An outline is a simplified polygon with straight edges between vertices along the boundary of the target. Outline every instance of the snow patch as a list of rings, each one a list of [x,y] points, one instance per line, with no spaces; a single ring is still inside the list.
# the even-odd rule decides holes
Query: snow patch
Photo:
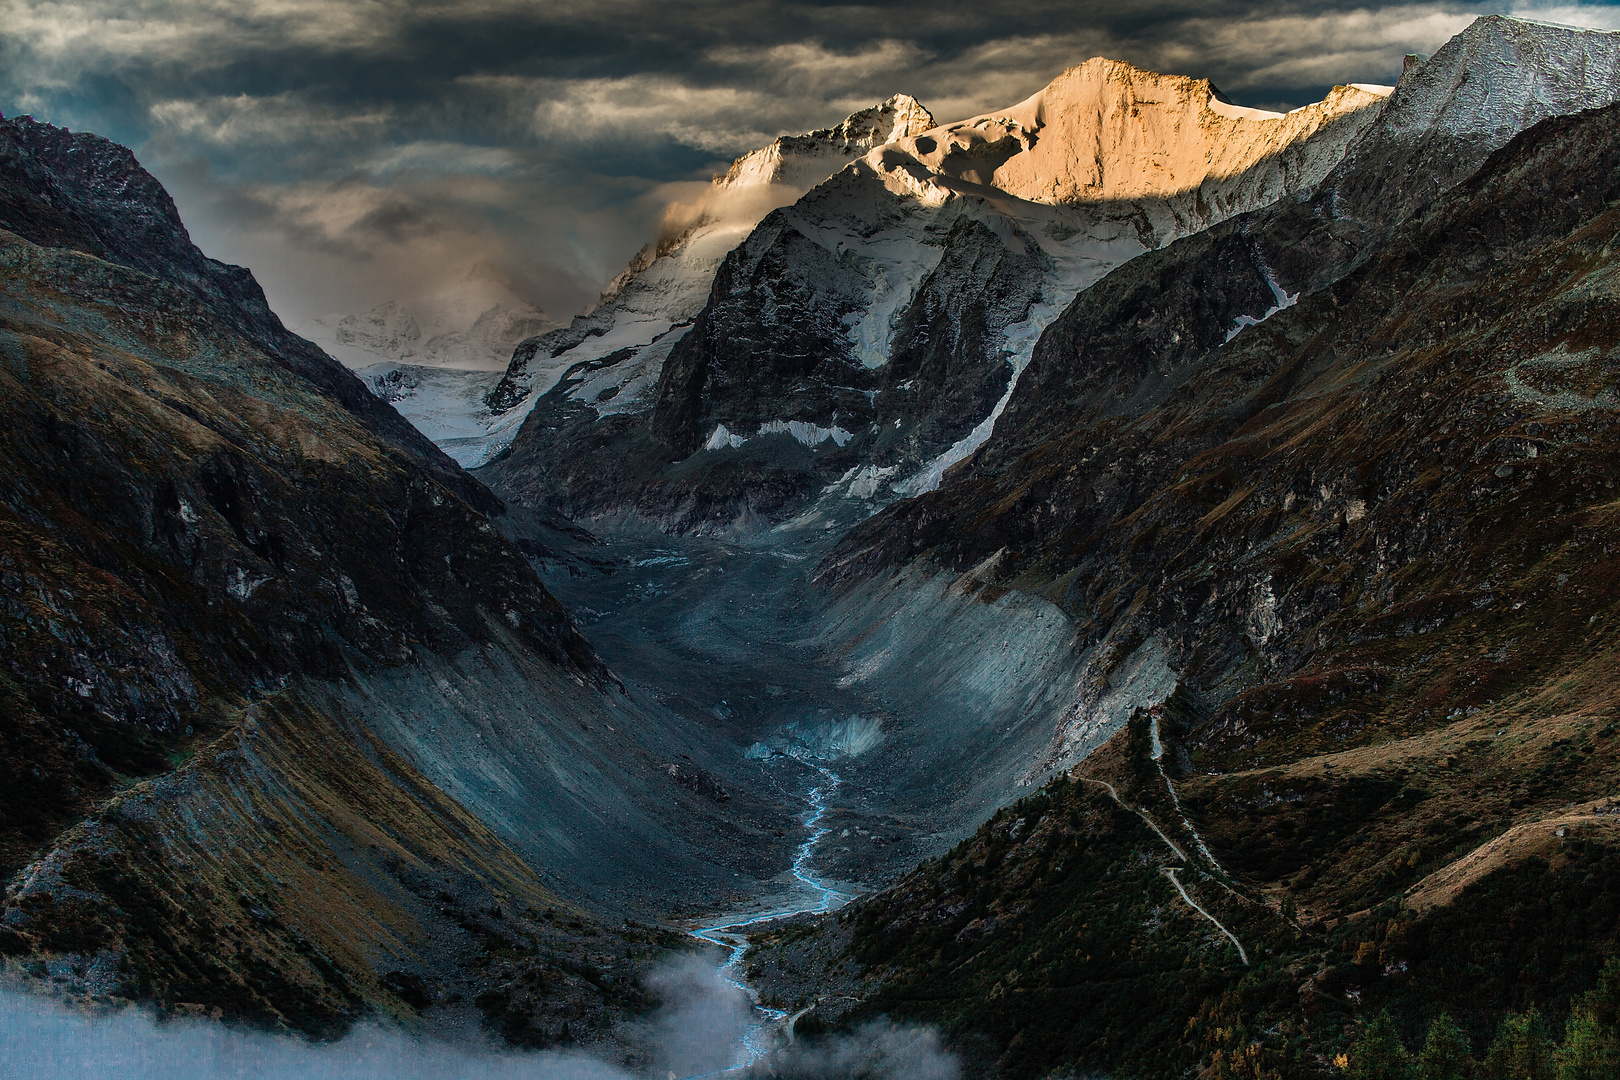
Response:
[[[836,481],[824,488],[823,495],[843,494],[855,499],[870,499],[876,496],[878,492],[889,478],[899,472],[899,466],[880,467],[874,464],[868,464],[863,466],[854,466]]]
[[[745,437],[737,435],[731,433],[724,424],[718,424],[703,448],[710,451],[728,448],[738,448],[747,441]]]
[[[1021,376],[1031,361],[1035,342],[1047,325],[1061,313],[1062,306],[1050,302],[1036,305],[1027,321],[1007,329],[1007,344],[1013,349],[1011,357],[1012,369],[1006,389],[989,414],[964,437],[926,465],[913,477],[894,487],[898,494],[908,497],[931,492],[939,487],[947,470],[969,457],[990,438],[997,422],[1011,400]],[[1063,301],[1064,307],[1073,296],[1068,296]]]
[[[1279,312],[1296,305],[1301,294],[1297,292],[1289,295],[1278,281],[1273,270],[1256,256],[1257,261],[1275,300],[1275,304],[1257,317],[1241,315],[1236,318],[1234,327],[1227,333],[1225,341],[1230,343],[1245,327],[1257,325]]]

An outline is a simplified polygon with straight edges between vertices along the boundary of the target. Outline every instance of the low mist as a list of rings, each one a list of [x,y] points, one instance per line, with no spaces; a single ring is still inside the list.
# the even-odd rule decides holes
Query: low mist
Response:
[[[624,1080],[626,1073],[590,1058],[552,1054],[502,1054],[414,1038],[398,1030],[371,1024],[361,1025],[338,1043],[311,1043],[292,1037],[243,1030],[203,1021],[181,1020],[158,1024],[146,1013],[132,1008],[108,1015],[88,1015],[44,999],[15,994],[0,994],[0,1077],[4,1080],[45,1080],[61,1076],[91,1080],[219,1080],[224,1077],[263,1080],[472,1080]]]
[[[851,1034],[800,1040],[779,1049],[757,1063],[746,1075],[752,1077],[772,1077],[778,1080],[831,1080],[838,1077],[865,1080],[958,1080],[961,1068],[957,1059],[943,1047],[937,1033],[929,1028],[901,1027],[879,1022],[862,1027]]]
[[[664,1080],[720,1075],[740,1062],[742,1041],[757,1018],[743,992],[718,977],[712,957],[692,954],[658,968],[647,977],[648,987],[666,1004],[645,1019],[622,1026],[618,1034],[648,1066],[634,1072],[581,1053],[505,1051],[418,1037],[393,1026],[365,1022],[337,1042],[323,1043],[193,1019],[159,1021],[135,1007],[109,1013],[83,1012],[49,998],[11,992],[0,993],[0,1080],[45,1080],[65,1076],[83,1080],[418,1080]],[[865,1078],[872,1080],[956,1080],[960,1068],[932,1030],[879,1024],[849,1034],[782,1044],[748,1068],[728,1074],[736,1077]]]

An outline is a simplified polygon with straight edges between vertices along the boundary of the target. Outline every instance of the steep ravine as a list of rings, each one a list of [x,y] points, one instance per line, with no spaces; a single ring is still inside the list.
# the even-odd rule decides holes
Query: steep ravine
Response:
[[[682,521],[642,502],[539,499],[508,458],[468,475],[364,395],[355,379],[279,327],[246,272],[204,261],[161,191],[119,147],[16,120],[0,127],[0,565],[0,778],[6,975],[59,994],[330,1036],[365,1018],[535,1050],[566,1045],[661,1075],[707,1075],[787,1044],[905,1020],[938,1028],[973,1076],[1320,1077],[1383,1007],[1410,1036],[1447,1008],[1479,1043],[1509,1011],[1534,1005],[1560,1020],[1620,942],[1614,544],[1620,354],[1613,246],[1620,195],[1620,106],[1557,116],[1616,96],[1620,38],[1483,19],[1403,81],[1315,195],[1278,201],[1123,263],[1035,333],[1027,271],[984,217],[960,218],[888,358],[904,384],[825,385],[878,417],[900,389],[928,397],[930,455],[988,407],[996,429],[930,493],[877,509],[878,458],[842,461],[845,415],[745,401],[773,338],[729,335],[715,305],[667,355],[626,357],[646,390],[654,358],[731,390],[691,404],[667,505],[726,510]],[[802,310],[851,314],[872,299],[804,228],[858,192],[846,182],[765,221],[717,281],[741,327],[779,287],[828,286]],[[660,1058],[656,1025],[717,974],[759,1005],[702,1057]],[[1030,330],[1017,384],[963,377],[1019,324]],[[1014,153],[1016,116],[938,133]],[[549,482],[559,448],[537,437],[558,416],[536,409],[528,480]],[[714,961],[698,984],[668,981],[696,937]],[[795,455],[796,481],[735,466],[776,449]],[[821,325],[834,362],[855,369],[842,315]],[[1588,62],[1520,77],[1577,46]],[[1415,143],[1404,119],[1443,109]],[[1223,117],[1204,84],[1189,102]],[[1476,93],[1484,70],[1512,94]]]

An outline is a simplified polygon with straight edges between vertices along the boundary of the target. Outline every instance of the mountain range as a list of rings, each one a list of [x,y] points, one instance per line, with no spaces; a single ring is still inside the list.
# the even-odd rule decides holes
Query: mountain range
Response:
[[[858,897],[842,910],[760,923],[744,975],[802,1043],[839,1037],[881,1017],[937,1027],[969,1076],[1320,1077],[1362,1067],[1375,1030],[1417,1045],[1445,1013],[1482,1058],[1506,1017],[1576,1018],[1620,1048],[1600,970],[1620,949],[1613,544],[1620,325],[1610,311],[1620,183],[1620,36],[1489,16],[1405,68],[1396,87],[1349,85],[1286,115],[1238,107],[1210,83],[1093,58],[1008,108],[945,125],[905,95],[746,155],[666,223],[588,312],[517,342],[503,373],[453,391],[397,365],[367,381],[280,324],[248,272],[203,257],[162,189],[122,147],[23,118],[0,120],[1,577],[7,585],[0,623],[0,867],[8,877],[0,939],[8,976],[34,987],[328,1034],[370,1014],[449,1033],[476,1024],[521,1047],[571,1041],[652,1068],[634,1027],[660,994],[647,973],[699,913],[768,911],[806,866]],[[344,325],[355,340],[412,341],[398,307]]]

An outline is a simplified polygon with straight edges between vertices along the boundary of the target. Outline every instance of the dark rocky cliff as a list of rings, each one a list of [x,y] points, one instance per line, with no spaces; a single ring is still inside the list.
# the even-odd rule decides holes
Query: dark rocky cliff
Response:
[[[0,120],[0,227],[46,248],[75,250],[158,277],[190,294],[218,318],[261,348],[266,356],[320,389],[378,433],[412,455],[437,480],[482,512],[499,512],[499,503],[389,406],[369,393],[361,381],[314,345],[288,331],[271,309],[249,270],[207,258],[192,242],[167,191],[138,164],[130,150],[94,135],[37,123],[25,116]]]
[[[1102,681],[1144,642],[1162,642],[1179,688],[1077,771],[1092,780],[1019,805],[955,853],[863,906],[841,952],[868,965],[866,991],[888,1011],[945,1022],[964,1039],[989,1036],[1005,1072],[1037,1075],[1062,1061],[1144,1075],[1230,1059],[1216,1028],[1250,1031],[1257,1063],[1301,1076],[1354,1040],[1353,1020],[1387,1006],[1414,1037],[1440,1008],[1466,1021],[1481,1048],[1504,1011],[1533,1004],[1560,1014],[1620,943],[1618,850],[1608,808],[1615,762],[1613,474],[1620,468],[1620,332],[1609,282],[1620,185],[1620,105],[1538,123],[1393,232],[1370,231],[1335,281],[1229,338],[1234,316],[1265,297],[1264,263],[1282,260],[1300,217],[1287,213],[1235,222],[1132,262],[1089,291],[1048,331],[995,436],[937,492],[893,507],[854,531],[821,572],[838,586],[906,563],[975,571],[986,590],[1028,589],[1064,605],[1102,656]],[[1184,969],[1178,944],[1154,937],[1154,895],[1176,908],[1175,934],[1200,922],[1160,877],[1137,893],[1134,924],[1107,884],[1146,861],[1183,868],[1182,883],[1247,944],[1250,957]],[[1144,1040],[1120,997],[1187,1018]],[[1173,850],[1133,814],[1140,807],[1181,846]],[[1126,804],[1114,805],[1097,780],[1113,782]],[[1049,1017],[1065,1016],[1067,1049]]]

